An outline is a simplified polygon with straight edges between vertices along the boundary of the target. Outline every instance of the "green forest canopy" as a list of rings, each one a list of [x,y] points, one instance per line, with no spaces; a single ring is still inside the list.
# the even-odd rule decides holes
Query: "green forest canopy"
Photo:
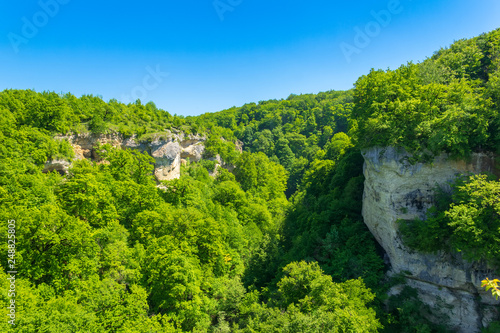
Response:
[[[150,103],[144,105],[139,101],[126,105],[115,100],[105,102],[99,97],[8,89],[0,93],[0,212],[2,221],[16,220],[17,315],[14,329],[1,320],[2,331],[25,332],[207,332],[434,332],[446,329],[426,321],[426,308],[409,288],[398,297],[385,300],[384,267],[377,244],[363,223],[361,212],[363,181],[361,150],[376,146],[401,146],[420,160],[445,151],[453,158],[467,158],[472,152],[487,151],[498,152],[500,97],[500,29],[469,40],[461,40],[419,64],[407,63],[396,70],[374,71],[358,79],[353,90],[289,96],[286,100],[263,101],[195,117],[174,116]],[[182,177],[159,186],[152,176],[153,158],[134,151],[100,147],[99,154],[110,163],[75,161],[67,175],[41,172],[47,159],[73,159],[73,150],[67,141],[54,139],[55,134],[90,132],[97,134],[117,132],[148,142],[176,131],[206,135],[206,158],[217,154],[236,167],[233,173],[221,168],[214,178],[207,171],[214,166],[204,161],[183,166]],[[449,251],[463,250],[476,259],[498,254],[496,238],[470,238],[470,234],[498,233],[486,220],[499,221],[497,180],[478,177],[458,187],[452,203],[438,212],[440,230],[456,230],[438,242],[451,245]],[[7,256],[3,255],[0,277],[0,311],[5,319],[8,283],[6,278]],[[240,154],[236,148],[237,139],[243,143],[244,152]],[[5,245],[7,232],[0,233]],[[463,228],[472,221],[475,228]]]

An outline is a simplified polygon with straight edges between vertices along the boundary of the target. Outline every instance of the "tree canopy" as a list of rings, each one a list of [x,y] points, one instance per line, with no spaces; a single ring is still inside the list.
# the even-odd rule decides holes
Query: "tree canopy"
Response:
[[[358,79],[353,90],[291,95],[287,99],[262,101],[196,117],[174,116],[150,103],[143,105],[140,100],[126,105],[115,100],[104,102],[101,97],[18,90],[0,91],[0,216],[3,222],[16,220],[16,327],[0,320],[1,331],[30,332],[446,332],[442,326],[429,323],[429,311],[409,286],[397,296],[385,296],[391,282],[384,278],[386,268],[378,245],[364,224],[361,213],[364,180],[361,150],[377,146],[392,146],[407,149],[417,162],[445,152],[452,158],[466,158],[473,152],[498,152],[500,145],[500,29],[469,40],[460,40],[418,64],[408,63],[395,70],[374,70]],[[408,221],[400,224],[406,243],[421,251],[460,251],[471,260],[485,260],[498,267],[499,249],[499,186],[496,178],[479,175],[458,179],[451,193],[441,195],[425,221]],[[180,178],[159,183],[153,176],[154,159],[146,153],[104,145],[95,148],[100,160],[75,160],[71,143],[55,135],[90,133],[95,135],[118,133],[141,142],[156,140],[174,133],[196,134],[206,139],[204,160],[183,164]],[[7,279],[8,256],[0,257],[0,312],[6,319],[9,283]],[[73,162],[67,174],[43,171],[45,162],[57,159]],[[3,223],[0,241],[7,245],[7,223]],[[215,160],[224,165],[215,170]]]

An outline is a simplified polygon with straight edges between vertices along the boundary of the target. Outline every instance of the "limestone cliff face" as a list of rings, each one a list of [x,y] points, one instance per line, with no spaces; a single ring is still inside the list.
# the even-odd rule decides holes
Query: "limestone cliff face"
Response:
[[[445,155],[437,157],[432,163],[411,165],[407,162],[409,154],[392,148],[374,148],[363,152],[365,162],[364,167],[365,180],[362,212],[366,225],[386,252],[391,266],[390,274],[404,272],[408,277],[408,284],[419,290],[421,299],[439,312],[447,315],[456,332],[478,332],[491,321],[498,317],[498,310],[494,305],[498,304],[490,294],[481,290],[480,281],[486,277],[490,277],[494,274],[485,266],[475,262],[467,262],[458,254],[439,253],[435,254],[424,254],[413,251],[403,244],[396,221],[400,219],[410,220],[416,217],[424,218],[426,210],[433,205],[433,190],[437,184],[444,185],[461,173],[494,172],[494,159],[486,154],[474,154],[470,162],[449,160]],[[395,288],[390,292],[397,293],[399,288]]]
[[[207,139],[203,136],[187,135],[180,133],[170,133],[167,138],[156,139],[150,142],[145,141],[139,142],[135,136],[125,139],[120,133],[116,133],[103,135],[96,135],[89,133],[84,133],[55,137],[57,139],[70,141],[75,153],[75,159],[81,159],[85,158],[99,160],[95,150],[96,145],[101,144],[110,144],[115,147],[134,149],[150,154],[155,160],[155,164],[154,175],[158,181],[175,179],[180,177],[180,165],[188,159],[195,162],[201,159],[205,148],[203,143]],[[65,173],[68,169],[71,163],[64,161],[48,161],[45,166],[45,171],[57,170],[61,173]]]

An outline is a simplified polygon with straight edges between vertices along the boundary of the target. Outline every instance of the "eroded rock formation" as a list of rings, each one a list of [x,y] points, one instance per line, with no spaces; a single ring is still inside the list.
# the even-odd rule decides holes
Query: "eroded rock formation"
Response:
[[[196,162],[201,159],[205,148],[203,143],[207,139],[203,136],[189,135],[185,135],[182,133],[170,133],[163,137],[150,141],[140,141],[134,136],[125,139],[120,133],[116,133],[103,135],[97,135],[89,133],[83,133],[56,137],[56,139],[69,141],[72,146],[75,153],[75,159],[82,159],[84,158],[98,160],[99,156],[96,154],[95,147],[99,144],[109,144],[115,147],[134,149],[142,152],[146,152],[155,159],[155,164],[154,175],[158,181],[175,179],[180,177],[180,167],[182,162],[188,160]],[[45,172],[56,170],[61,173],[67,172],[71,162],[63,161],[48,161],[45,166]]]
[[[411,220],[416,217],[424,218],[427,209],[433,205],[433,190],[436,185],[445,185],[459,174],[467,173],[494,172],[494,158],[486,154],[474,154],[470,161],[455,161],[448,159],[446,155],[439,156],[431,163],[422,163],[412,164],[408,163],[409,154],[392,148],[374,148],[363,152],[365,162],[364,167],[365,180],[363,202],[363,215],[365,223],[387,254],[391,267],[390,274],[405,273],[410,286],[418,289],[421,299],[435,309],[438,318],[440,314],[447,316],[455,332],[476,332],[498,317],[498,310],[494,305],[498,304],[489,292],[484,292],[480,286],[482,278],[493,276],[493,272],[481,263],[465,261],[459,253],[451,254],[446,253],[428,254],[418,253],[405,246],[398,231],[397,219]],[[399,289],[395,287],[390,293],[398,293]]]

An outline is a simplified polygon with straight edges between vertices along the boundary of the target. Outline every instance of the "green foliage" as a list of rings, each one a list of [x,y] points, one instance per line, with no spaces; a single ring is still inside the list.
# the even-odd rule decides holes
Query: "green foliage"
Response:
[[[204,159],[199,162],[207,171],[211,172],[215,171],[215,170],[217,163],[216,161],[210,160],[206,160]]]
[[[281,137],[277,142],[275,147],[276,151],[276,156],[277,156],[279,160],[281,165],[287,170],[291,170],[293,166],[295,158],[295,156],[291,149],[290,149],[288,140],[283,137]]]
[[[417,290],[407,286],[402,286],[401,290],[397,294],[390,296],[387,302],[387,310],[388,314],[386,318],[387,322],[385,332],[393,333],[444,333],[451,332],[445,327],[449,319],[437,314],[448,304],[438,304],[436,309],[431,308],[420,299]]]
[[[211,134],[206,146],[207,157],[212,157],[218,154],[222,157],[224,161],[233,160],[231,156],[224,158],[224,151],[232,151],[231,147],[225,149],[223,145],[231,145],[220,139],[222,137],[232,142],[232,136],[240,140],[243,144],[245,150],[251,152],[262,152],[273,161],[282,165],[290,174],[287,184],[288,189],[286,193],[289,198],[297,189],[306,167],[314,159],[316,155],[329,141],[334,134],[341,132],[346,132],[351,128],[350,114],[353,107],[352,100],[352,91],[330,91],[315,95],[309,94],[297,96],[292,94],[287,100],[273,100],[247,104],[240,108],[233,108],[212,114],[205,114],[189,121],[211,128]],[[229,119],[232,125],[228,125]],[[221,126],[227,127],[222,130]]]
[[[424,155],[427,151],[435,155],[445,151],[455,157],[466,157],[472,152],[488,144],[491,119],[498,115],[491,107],[491,100],[484,97],[484,88],[480,87],[473,81],[453,79],[448,85],[434,83],[423,85],[418,78],[419,66],[410,64],[395,71],[373,71],[367,76],[361,77],[356,84],[354,114],[358,124],[357,134],[362,147],[385,146],[401,147],[417,156]]]
[[[276,307],[266,304],[258,304],[255,300],[256,295],[249,294],[243,302],[241,313],[243,319],[237,332],[253,332],[257,331],[276,332],[310,332],[314,331],[341,332],[377,332],[381,326],[375,316],[375,311],[369,307],[369,303],[374,299],[374,294],[369,291],[360,280],[352,280],[339,284],[332,282],[331,277],[324,275],[317,263],[293,262],[284,268],[285,275],[277,284],[278,289],[277,293],[278,303]]]
[[[236,180],[240,182],[243,190],[248,191],[256,196],[268,201],[279,200],[284,200],[283,194],[286,188],[287,171],[280,165],[272,162],[262,153],[252,154],[244,152],[237,162],[235,172]]]
[[[331,140],[325,147],[326,153],[326,157],[333,160],[336,160],[345,154],[346,149],[351,148],[353,145],[351,139],[347,134],[341,132],[335,134]]]
[[[90,174],[77,174],[61,185],[60,189],[59,196],[64,198],[63,208],[70,214],[82,220],[86,221],[94,227],[105,227],[118,217],[115,207],[113,202],[110,189],[97,179],[96,175]]]
[[[379,288],[379,282],[383,272],[383,265],[381,259],[376,252],[375,242],[363,222],[361,214],[361,206],[363,187],[362,165],[363,161],[358,151],[354,149],[348,149],[339,159],[336,165],[332,160],[315,160],[312,164],[312,168],[307,171],[303,179],[302,190],[295,195],[293,199],[294,204],[286,219],[282,229],[282,246],[288,250],[278,260],[284,265],[291,261],[295,261],[304,258],[316,260],[329,275],[339,282],[360,277],[372,288]]]
[[[52,133],[61,133],[87,131],[97,134],[118,131],[127,137],[133,134],[143,135],[153,133],[164,132],[174,127],[185,127],[186,131],[191,133],[196,132],[193,128],[203,129],[198,125],[191,127],[184,118],[172,116],[166,111],[159,109],[152,103],[145,104],[135,103],[126,105],[113,99],[106,103],[99,97],[88,95],[77,98],[71,94],[59,95],[53,92],[37,93],[31,90],[6,90],[0,93],[0,110],[8,110],[14,115],[18,126],[27,126],[45,130]]]
[[[222,128],[216,127],[212,128],[211,132],[208,138],[204,143],[205,147],[204,158],[213,158],[219,155],[225,163],[233,163],[237,160],[239,153],[234,142],[229,140],[235,140],[232,132]]]
[[[394,71],[372,70],[369,74],[358,79],[354,93],[354,106],[353,115],[357,122],[356,134],[362,147],[385,146],[401,147],[414,154],[417,159],[425,159],[430,153],[435,155],[445,152],[456,158],[468,157],[471,152],[485,149],[496,149],[498,141],[498,108],[497,79],[498,65],[499,31],[497,30],[473,39],[457,41],[450,48],[440,50],[431,58],[418,65],[411,64],[405,65]]]
[[[500,280],[496,279],[490,280],[487,278],[485,280],[481,281],[482,283],[481,287],[484,287],[486,291],[490,290],[491,289],[492,296],[494,296],[497,301],[500,294],[500,289],[498,285],[499,282],[500,284]]]
[[[427,252],[443,249],[449,251],[463,252],[464,256],[470,260],[485,260],[495,267],[499,267],[499,261],[500,251],[498,233],[500,226],[500,183],[484,175],[477,175],[464,178],[458,178],[453,185],[453,195],[447,200],[429,211],[429,215],[425,221],[412,221],[400,223],[401,231],[407,244],[419,250]]]
[[[379,145],[402,147],[421,160],[446,151],[453,157],[466,157],[473,151],[498,150],[500,146],[500,29],[470,40],[461,40],[417,65],[409,64],[392,71],[372,71],[358,80],[354,90],[292,95],[286,99],[263,101],[197,117],[173,116],[150,103],[143,105],[140,100],[128,105],[90,95],[79,97],[27,90],[4,90],[0,95],[0,220],[16,219],[16,249],[18,324],[14,329],[0,322],[1,331],[33,332],[375,332],[382,329],[375,309],[388,332],[446,332],[440,325],[430,325],[428,319],[446,322],[421,302],[413,289],[404,288],[382,306],[386,286],[383,282],[384,267],[373,238],[361,219],[363,181],[361,149]],[[407,221],[399,225],[406,243],[422,251],[462,251],[467,259],[480,260],[499,266],[498,230],[500,188],[497,181],[477,176],[456,183],[452,194],[442,192],[426,220]],[[181,178],[157,184],[153,176],[154,159],[147,154],[106,145],[94,147],[100,161],[74,160],[67,176],[41,172],[46,162],[56,159],[71,161],[74,155],[71,145],[58,134],[89,132],[94,136],[119,132],[125,137],[148,142],[169,138],[173,134],[199,134],[205,137],[205,160],[183,166]],[[6,316],[8,279],[0,268],[0,315]],[[1,256],[0,265],[7,267],[7,256]],[[0,240],[6,243],[5,223]]]
[[[248,330],[252,327],[280,327],[271,316],[286,308],[287,314],[279,318],[281,324],[313,329],[340,327],[373,331],[379,326],[372,310],[365,306],[374,298],[360,281],[337,286],[315,266],[311,268],[320,278],[307,282],[313,285],[322,282],[327,296],[340,298],[336,304],[332,299],[319,306],[311,298],[325,299],[316,291],[292,302],[286,300],[287,288],[291,288],[288,279],[275,286],[276,298],[260,309],[269,321],[258,323],[247,309],[261,307],[258,300],[251,304],[254,293],[248,293],[242,282],[259,285],[252,275],[260,270],[271,281],[280,265],[275,259],[280,252],[281,228],[290,205],[285,196],[290,168],[295,174],[295,187],[299,185],[309,163],[305,157],[297,157],[291,147],[299,151],[303,134],[295,133],[287,136],[280,130],[263,132],[272,142],[269,158],[263,152],[238,154],[231,131],[213,126],[207,144],[207,154],[220,155],[226,163],[235,163],[234,173],[219,167],[214,178],[209,177],[208,170],[214,171],[215,161],[192,163],[184,168],[181,179],[165,182],[162,189],[157,188],[152,173],[154,160],[145,154],[104,145],[95,149],[102,162],[75,161],[67,176],[41,173],[41,167],[50,157],[70,159],[73,151],[66,140],[54,141],[48,130],[24,125],[16,131],[11,130],[20,122],[11,111],[3,109],[5,116],[0,124],[6,144],[0,152],[5,162],[0,169],[2,218],[20,221],[18,254],[19,280],[29,286],[21,291],[32,296],[30,307],[19,320],[19,324],[32,330],[54,330],[48,320],[41,320],[36,310],[47,300],[46,312],[39,312],[48,318],[53,318],[52,310],[61,315],[60,328],[69,331],[165,331]],[[87,104],[78,111],[78,117],[91,119],[86,125],[97,134],[109,131],[100,120],[116,113],[110,107],[116,102],[104,103],[99,98],[66,96],[70,110],[81,103]],[[331,125],[323,134],[309,136],[309,156],[326,156],[317,145],[321,139],[325,145],[334,135]],[[268,116],[263,121],[264,127],[276,123],[283,124],[276,117]],[[307,173],[308,182],[321,177],[319,168]],[[310,115],[304,126],[311,126],[322,117]],[[300,267],[292,267],[290,273],[302,271]],[[344,155],[345,144],[336,154]]]
[[[154,158],[145,153],[141,153],[133,150],[119,150],[113,149],[109,144],[99,147],[98,148],[99,156],[109,162],[104,168],[110,172],[116,180],[131,180],[139,184],[148,184],[152,182],[152,173],[154,169]]]
[[[97,164],[86,160],[76,161],[65,179],[55,173],[43,174],[35,163],[43,163],[53,151],[64,156],[71,156],[65,141],[53,141],[50,136],[30,126],[21,131],[13,131],[14,117],[7,111],[1,134],[7,144],[1,151],[3,163],[0,169],[0,218],[18,220],[16,265],[21,272],[18,277],[19,292],[31,297],[28,309],[20,298],[18,325],[30,331],[55,331],[55,322],[62,331],[122,332],[193,330],[206,330],[219,315],[233,322],[238,320],[238,300],[228,304],[225,298],[211,299],[212,295],[232,295],[232,291],[215,284],[222,279],[238,281],[242,275],[244,263],[268,232],[275,230],[281,217],[286,175],[282,167],[265,162],[277,170],[265,184],[257,184],[264,194],[260,197],[242,190],[234,175],[220,168],[216,179],[210,178],[204,166],[193,164],[188,167],[183,178],[169,183],[166,190],[159,190],[151,175],[153,159],[145,154],[103,146],[96,149],[104,162]],[[40,147],[40,158],[26,158],[38,150],[31,148],[41,140],[51,145]],[[242,297],[246,289],[235,283],[235,292]],[[4,303],[8,300],[4,295],[0,301]],[[1,264],[7,266],[4,255]],[[268,206],[267,199],[274,204]]]
[[[448,220],[448,224],[453,230],[451,242],[453,247],[459,251],[463,251],[467,257],[477,260],[484,259],[495,264],[498,268],[500,255],[500,243],[498,237],[498,231],[500,227],[500,184],[498,181],[490,180],[485,175],[471,176],[465,184],[457,186],[457,191],[452,198],[454,202],[445,214]]]
[[[427,210],[427,219],[422,219],[416,218],[413,220],[398,220],[398,226],[404,241],[408,246],[423,252],[435,252],[441,250],[451,251],[447,241],[452,231],[446,222],[445,211],[448,210],[452,201],[452,193],[444,187],[436,187],[434,190],[434,205]]]
[[[495,322],[491,322],[488,327],[483,329],[481,332],[484,333],[494,333],[500,331],[500,322],[498,321],[493,321]]]
[[[192,330],[198,320],[203,320],[204,314],[200,311],[203,304],[201,285],[202,274],[198,263],[195,259],[172,246],[174,240],[166,235],[149,246],[146,263],[144,268],[145,284],[148,290],[150,303],[154,312],[169,313],[176,325],[181,327],[185,330]]]

